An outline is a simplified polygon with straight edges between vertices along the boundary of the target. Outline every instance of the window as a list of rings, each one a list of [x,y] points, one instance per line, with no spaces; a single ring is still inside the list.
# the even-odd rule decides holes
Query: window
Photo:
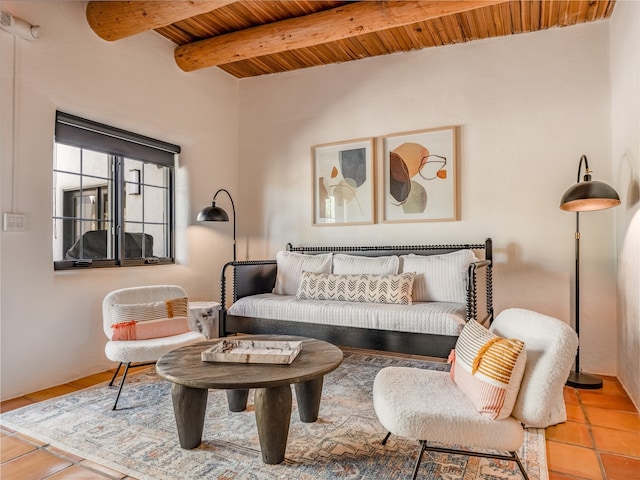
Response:
[[[54,165],[53,172],[53,256],[55,270],[82,267],[106,267],[172,263],[174,256],[174,169],[175,155],[180,152],[180,147],[57,111],[56,116]]]

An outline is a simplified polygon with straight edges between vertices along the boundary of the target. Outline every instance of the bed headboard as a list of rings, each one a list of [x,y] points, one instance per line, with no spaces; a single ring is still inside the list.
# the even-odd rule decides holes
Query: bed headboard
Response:
[[[484,260],[492,260],[492,242],[491,238],[487,238],[484,243],[474,244],[407,245],[395,246],[294,246],[290,243],[287,244],[287,251],[306,254],[319,254],[329,252],[376,257],[375,256],[414,254],[423,255],[434,255],[443,254],[465,249],[476,250],[484,250]]]

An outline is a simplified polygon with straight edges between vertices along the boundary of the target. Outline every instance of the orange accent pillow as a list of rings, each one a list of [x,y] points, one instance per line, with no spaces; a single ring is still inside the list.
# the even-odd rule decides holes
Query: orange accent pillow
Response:
[[[132,321],[116,323],[112,325],[112,340],[119,341],[142,340],[172,336],[182,334],[190,331],[188,317],[184,316],[151,320],[140,322]]]
[[[176,298],[165,301],[167,312],[167,317],[171,318],[174,317],[188,317],[188,297],[179,297],[181,298]]]
[[[454,349],[449,357],[449,361],[452,365],[451,374],[454,381],[458,386],[470,399],[478,412],[492,419],[503,419],[509,417],[515,404],[526,363],[526,351],[521,340],[504,338],[496,336],[474,320],[469,320],[461,332]]]

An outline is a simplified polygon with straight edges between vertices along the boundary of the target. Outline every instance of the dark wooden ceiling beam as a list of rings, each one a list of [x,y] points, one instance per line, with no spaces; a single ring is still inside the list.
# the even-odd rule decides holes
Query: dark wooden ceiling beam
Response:
[[[87,6],[86,13],[87,20],[90,26],[98,36],[105,40],[112,41],[120,39],[157,28],[166,26],[179,21],[217,9],[233,2],[233,0],[190,0],[186,1],[90,1]]]
[[[442,1],[369,1],[357,2],[322,12],[280,21],[226,34],[177,47],[175,51],[175,58],[178,65],[183,71],[189,71],[226,64],[258,57],[337,41],[352,37],[389,29],[505,2],[506,0],[446,0]]]

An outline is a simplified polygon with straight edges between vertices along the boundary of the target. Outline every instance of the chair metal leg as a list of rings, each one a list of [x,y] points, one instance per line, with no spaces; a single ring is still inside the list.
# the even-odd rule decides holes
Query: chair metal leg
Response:
[[[516,451],[508,451],[509,455],[491,454],[490,453],[478,452],[434,446],[427,446],[427,441],[423,440],[419,441],[421,447],[419,452],[412,476],[412,480],[416,479],[425,449],[426,450],[442,453],[451,454],[473,456],[487,458],[491,458],[514,461],[518,466],[524,480],[530,480],[521,461]],[[381,442],[382,445],[385,445],[392,432],[388,432]]]
[[[116,410],[117,403],[119,399],[128,371],[131,365],[131,362],[128,362],[125,367],[125,369],[119,387],[115,402],[113,406],[112,410]],[[119,366],[118,369],[119,371]]]
[[[518,465],[520,472],[525,480],[530,480],[520,459],[515,451],[508,451],[509,455],[502,454],[471,451],[469,450],[448,448],[431,445],[428,446],[426,441],[421,440],[422,447],[414,473],[413,479],[415,479],[422,454],[425,450],[430,451],[449,454],[472,456],[513,461]]]
[[[512,452],[509,452],[513,458],[513,459],[517,464],[521,472],[524,479],[525,480],[529,480],[529,478],[520,459],[515,451],[510,451]]]
[[[416,463],[414,469],[412,477],[412,480],[415,480],[417,476],[421,462],[423,454],[425,450],[426,446],[426,441],[421,440],[420,442],[419,442],[421,446]]]
[[[120,362],[109,384],[107,385],[112,386],[116,378],[118,373],[119,373],[120,369],[123,364],[123,362]]]

